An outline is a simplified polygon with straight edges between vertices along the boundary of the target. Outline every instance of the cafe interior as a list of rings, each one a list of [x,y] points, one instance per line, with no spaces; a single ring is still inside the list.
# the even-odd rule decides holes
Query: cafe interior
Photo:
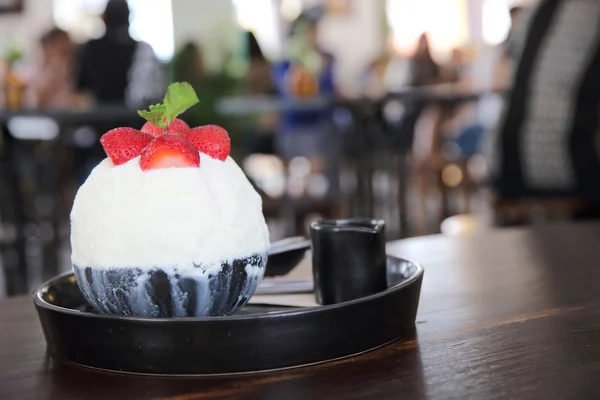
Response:
[[[408,398],[597,398],[598,351],[597,270],[600,206],[600,1],[591,0],[0,0],[0,398],[146,398],[183,399],[208,398],[211,390],[221,398],[394,398],[404,384]],[[142,287],[154,308],[140,308],[138,295],[119,286],[141,283],[143,269],[155,259],[171,267],[192,248],[202,256],[232,256],[258,243],[264,251],[228,263],[217,257],[217,273],[193,260],[194,273],[216,280],[205,287],[179,276],[154,270]],[[286,375],[176,382],[134,377],[115,377],[60,366],[51,357],[94,368],[152,374],[199,374],[251,372],[336,360],[382,346],[380,350]],[[106,269],[138,265],[75,265],[91,253],[93,260],[144,260],[136,275],[111,276]],[[182,183],[171,167],[187,167],[191,180]],[[209,346],[197,337],[212,337]]]
[[[214,124],[226,128],[231,139],[231,155],[260,194],[271,240],[308,235],[309,224],[314,220],[364,217],[384,219],[387,240],[434,234],[467,236],[503,225],[541,222],[554,218],[570,218],[582,199],[576,193],[554,197],[495,192],[490,160],[497,151],[493,139],[501,129],[519,52],[528,12],[536,7],[536,1],[476,0],[374,0],[247,0],[220,1],[200,0],[128,0],[128,7],[107,7],[107,0],[25,0],[0,3],[0,125],[2,132],[0,143],[0,297],[26,293],[44,280],[71,267],[69,214],[78,188],[105,155],[98,139],[106,132],[121,125],[140,129],[144,121],[136,112],[161,99],[169,82],[188,81],[197,93],[200,103],[180,117],[191,126]],[[122,47],[118,40],[128,40],[131,46]]]
[[[1,297],[25,293],[47,278],[70,268],[69,215],[75,194],[95,165],[105,157],[98,138],[108,130],[121,126],[140,128],[144,121],[135,113],[160,97],[169,82],[188,81],[197,92],[200,103],[181,117],[191,126],[214,124],[224,127],[231,137],[231,154],[260,193],[271,239],[307,235],[309,222],[324,218],[371,217],[385,219],[387,240],[434,234],[466,235],[501,224],[539,222],[559,214],[567,217],[579,202],[576,196],[560,198],[496,196],[489,172],[493,138],[501,123],[502,112],[518,57],[519,23],[536,2],[496,0],[381,0],[373,1],[265,0],[241,1],[178,0],[128,1],[128,10],[105,14],[110,18],[125,19],[118,28],[133,42],[151,49],[143,63],[123,62],[103,69],[90,67],[98,59],[128,59],[127,50],[117,56],[109,45],[90,47],[86,58],[81,50],[87,42],[108,37],[111,25],[104,22],[106,0],[26,0],[3,2],[0,11],[0,128],[0,201]]]

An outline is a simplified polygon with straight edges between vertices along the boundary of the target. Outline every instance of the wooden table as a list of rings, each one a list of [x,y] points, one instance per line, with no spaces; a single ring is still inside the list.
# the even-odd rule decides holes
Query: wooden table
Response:
[[[505,399],[510,398],[577,399],[600,398],[600,275],[600,224],[557,225],[529,230],[508,230],[487,232],[469,240],[438,236],[405,240],[390,245],[390,252],[421,262],[426,270],[416,332],[408,339],[350,359],[315,366],[254,375],[188,378],[167,378],[103,373],[74,367],[55,362],[45,354],[45,345],[31,301],[25,297],[0,303],[0,399],[158,399],[185,400],[215,398],[317,399],[395,399],[399,398],[466,399]]]

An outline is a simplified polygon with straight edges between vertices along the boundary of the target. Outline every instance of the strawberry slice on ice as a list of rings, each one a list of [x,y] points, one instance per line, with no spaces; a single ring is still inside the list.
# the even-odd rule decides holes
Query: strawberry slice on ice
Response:
[[[182,120],[178,118],[174,118],[169,125],[167,132],[169,134],[178,135],[190,129],[188,125]],[[158,137],[164,135],[164,130],[150,122],[146,122],[142,128],[141,131],[145,133],[154,137]]]
[[[181,137],[167,134],[156,138],[145,148],[140,157],[140,168],[145,171],[153,169],[174,168],[199,167],[200,163],[199,153],[195,147]]]
[[[101,137],[100,141],[107,155],[112,161],[114,165],[120,165],[140,155],[143,149],[152,141],[152,137],[135,129],[126,127],[122,127],[120,128],[116,128],[107,132]]]
[[[212,125],[207,125],[190,129],[182,134],[180,136],[192,144],[201,152],[208,155],[213,158],[225,161],[230,153],[230,139],[226,130],[220,126]]]

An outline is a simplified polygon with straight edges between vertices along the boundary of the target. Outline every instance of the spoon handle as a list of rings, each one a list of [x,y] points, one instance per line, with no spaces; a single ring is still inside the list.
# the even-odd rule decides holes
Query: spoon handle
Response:
[[[272,279],[264,280],[259,284],[255,294],[258,295],[267,295],[301,293],[311,293],[314,288],[313,278],[279,278],[277,279]]]
[[[269,256],[275,255],[295,250],[299,250],[304,248],[308,249],[310,246],[310,241],[304,237],[300,236],[292,237],[272,242],[268,251]]]

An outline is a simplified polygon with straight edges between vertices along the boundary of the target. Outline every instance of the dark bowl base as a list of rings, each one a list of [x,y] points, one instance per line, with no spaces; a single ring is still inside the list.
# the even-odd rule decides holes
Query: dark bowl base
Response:
[[[246,303],[254,293],[258,284],[263,277],[266,255],[255,254],[249,257],[222,263],[218,266],[186,268],[166,267],[143,268],[132,267],[98,268],[73,266],[78,285],[87,301],[100,313],[129,316],[152,317],[192,317],[229,315]]]

